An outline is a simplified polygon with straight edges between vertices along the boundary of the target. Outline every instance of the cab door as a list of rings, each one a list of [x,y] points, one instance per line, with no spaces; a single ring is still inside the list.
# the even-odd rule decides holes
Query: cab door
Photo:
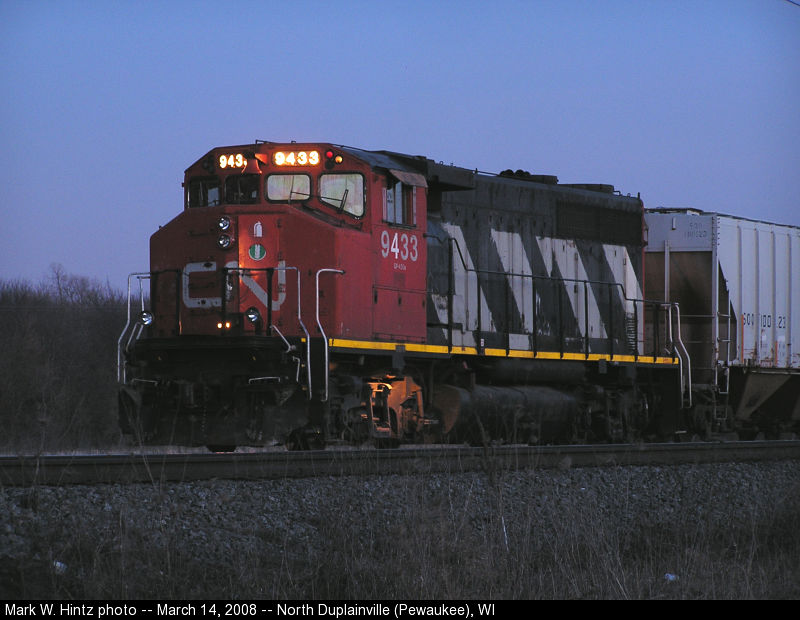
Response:
[[[377,201],[382,211],[374,215],[376,223],[373,228],[374,258],[373,301],[373,336],[380,340],[423,342],[426,334],[426,244],[424,238],[426,227],[427,185],[424,177],[419,174],[392,170],[385,176],[385,184],[382,188],[383,201]]]

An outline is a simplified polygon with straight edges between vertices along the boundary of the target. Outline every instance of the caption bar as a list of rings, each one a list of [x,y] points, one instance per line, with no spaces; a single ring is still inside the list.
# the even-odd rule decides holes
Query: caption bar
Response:
[[[58,603],[46,603],[4,604],[6,617],[60,617],[105,618],[132,617],[139,614],[151,616],[171,617],[226,618],[255,618],[261,616],[290,617],[347,618],[352,617],[371,618],[448,617],[457,618],[492,617],[499,613],[494,602],[400,602],[359,604],[336,602],[299,603],[253,602],[200,602],[177,604],[173,601],[169,603],[157,603],[147,602],[118,604]]]

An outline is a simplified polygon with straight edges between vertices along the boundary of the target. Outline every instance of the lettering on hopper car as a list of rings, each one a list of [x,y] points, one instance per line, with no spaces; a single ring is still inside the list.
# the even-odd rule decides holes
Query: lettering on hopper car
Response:
[[[689,222],[689,229],[686,233],[686,237],[690,239],[700,239],[708,237],[709,232],[704,223],[698,222]]]
[[[742,325],[746,327],[755,326],[762,328],[770,328],[774,326],[778,329],[785,329],[787,325],[787,316],[781,315],[777,315],[773,321],[773,316],[770,314],[757,314],[750,312],[744,312],[742,315]]]

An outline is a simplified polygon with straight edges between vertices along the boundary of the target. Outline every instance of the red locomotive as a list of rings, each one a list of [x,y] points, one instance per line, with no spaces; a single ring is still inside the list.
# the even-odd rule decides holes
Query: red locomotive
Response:
[[[424,441],[611,441],[663,436],[687,430],[683,406],[690,393],[687,353],[680,345],[677,304],[644,301],[644,210],[640,199],[621,195],[608,186],[559,184],[554,177],[507,171],[496,176],[438,163],[427,158],[320,143],[259,143],[213,149],[185,170],[185,210],[151,237],[151,271],[130,276],[129,322],[119,342],[120,417],[122,429],[144,442],[225,447],[279,443],[303,449],[335,442],[390,444]]]

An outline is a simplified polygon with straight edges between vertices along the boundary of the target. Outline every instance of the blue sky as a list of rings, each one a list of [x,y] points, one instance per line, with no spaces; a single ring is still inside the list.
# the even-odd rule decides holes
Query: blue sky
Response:
[[[0,173],[4,242],[0,247],[0,278],[40,281],[57,262],[69,273],[92,277],[122,289],[128,272],[148,269],[148,236],[182,210],[182,171],[213,146],[265,140],[329,141],[363,148],[396,150],[491,173],[510,168],[557,175],[562,182],[610,183],[624,193],[640,193],[647,207],[684,206],[800,226],[800,7],[785,0],[499,1],[269,1],[193,2],[0,0]]]

